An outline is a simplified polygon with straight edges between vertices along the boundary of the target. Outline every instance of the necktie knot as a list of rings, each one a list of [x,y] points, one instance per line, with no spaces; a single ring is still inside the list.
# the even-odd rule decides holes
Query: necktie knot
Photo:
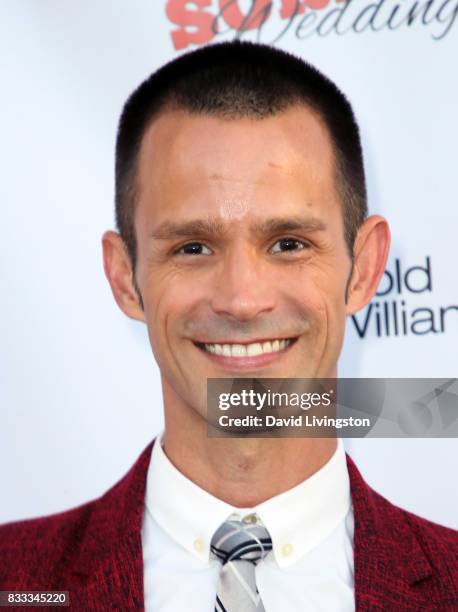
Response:
[[[272,548],[272,541],[266,528],[260,524],[247,524],[237,519],[230,518],[223,523],[216,531],[211,542],[211,550],[214,555],[222,561],[223,565],[230,561],[249,561],[255,565],[259,561],[265,557]]]

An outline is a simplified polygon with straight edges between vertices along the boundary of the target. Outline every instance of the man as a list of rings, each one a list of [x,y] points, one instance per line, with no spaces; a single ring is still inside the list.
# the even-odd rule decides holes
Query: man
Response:
[[[66,589],[75,610],[239,611],[316,610],[454,610],[458,607],[456,576],[457,533],[397,508],[369,488],[334,438],[209,437],[207,433],[206,387],[208,378],[336,378],[346,318],[370,302],[386,264],[390,232],[385,218],[367,215],[363,162],[358,130],[350,104],[333,83],[307,64],[281,51],[247,43],[228,43],[204,48],[176,59],[146,80],[127,101],[120,120],[116,153],[116,216],[119,233],[108,231],[103,236],[104,268],[116,302],[127,316],[145,322],[162,379],[165,429],[145,450],[129,473],[100,499],[58,515],[3,526],[0,530],[0,585],[3,590]]]

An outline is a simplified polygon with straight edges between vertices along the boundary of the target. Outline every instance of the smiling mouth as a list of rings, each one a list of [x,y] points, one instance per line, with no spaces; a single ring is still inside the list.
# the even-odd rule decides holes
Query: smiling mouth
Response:
[[[238,343],[213,343],[193,342],[197,347],[206,352],[216,355],[227,357],[239,358],[254,357],[261,355],[276,353],[286,350],[290,346],[297,341],[298,337],[291,338],[280,338],[272,340],[254,342],[242,344]]]

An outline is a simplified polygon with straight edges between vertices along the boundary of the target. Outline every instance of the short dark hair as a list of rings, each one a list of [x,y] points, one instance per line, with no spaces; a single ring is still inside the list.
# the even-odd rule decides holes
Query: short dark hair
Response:
[[[246,117],[261,118],[274,115],[295,104],[303,104],[317,112],[327,127],[333,147],[335,159],[336,186],[342,201],[345,237],[350,256],[358,228],[367,215],[367,202],[363,158],[358,126],[350,103],[334,83],[308,63],[282,50],[264,45],[243,41],[235,41],[206,46],[183,55],[166,64],[146,79],[129,97],[121,114],[117,135],[115,180],[116,224],[130,257],[135,280],[135,271],[137,251],[134,224],[134,214],[137,197],[136,180],[139,151],[144,133],[154,118],[161,112],[170,108],[181,109],[193,114],[204,114],[230,119]]]

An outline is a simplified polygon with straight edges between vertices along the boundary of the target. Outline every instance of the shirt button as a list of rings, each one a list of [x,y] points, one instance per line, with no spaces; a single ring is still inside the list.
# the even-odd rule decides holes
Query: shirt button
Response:
[[[256,514],[248,514],[250,515],[246,515],[243,519],[243,522],[247,524],[255,524],[258,522],[258,518]]]
[[[293,550],[293,546],[290,544],[284,544],[281,549],[281,555],[285,557],[290,556]]]
[[[197,552],[201,552],[204,550],[205,546],[204,542],[201,538],[197,538],[194,542],[193,544],[194,548]]]

